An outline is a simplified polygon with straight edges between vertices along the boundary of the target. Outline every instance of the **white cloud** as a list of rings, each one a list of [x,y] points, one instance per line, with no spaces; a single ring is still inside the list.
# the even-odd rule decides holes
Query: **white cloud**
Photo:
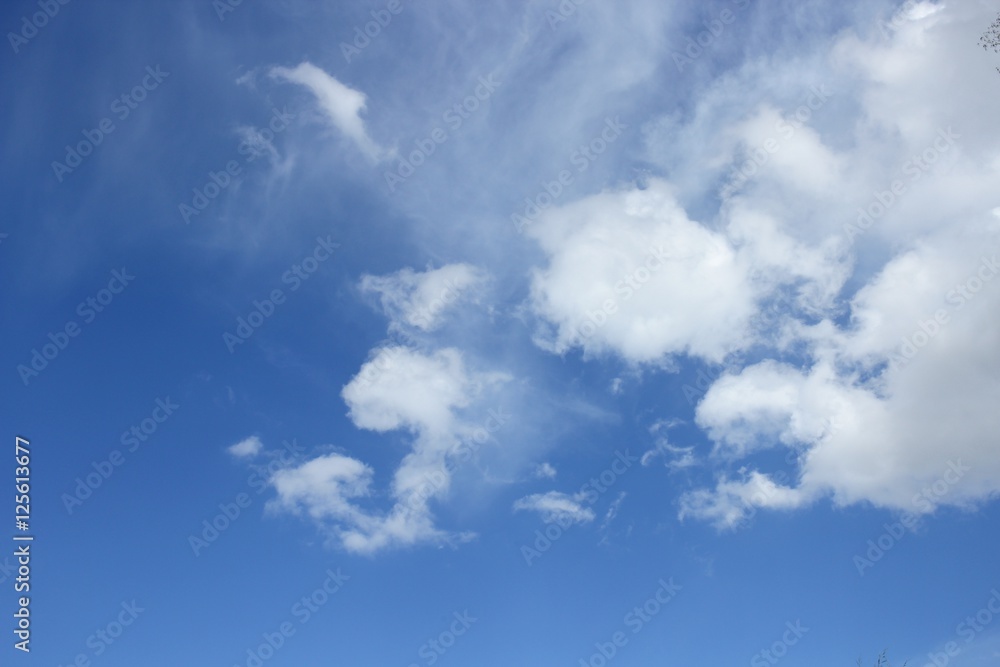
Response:
[[[621,491],[616,498],[611,504],[605,514],[601,527],[601,531],[606,531],[614,519],[617,518],[620,508],[627,494],[625,491]]]
[[[419,272],[406,268],[386,276],[364,275],[361,280],[360,289],[364,292],[378,294],[382,308],[394,323],[414,327],[423,331],[432,331],[440,326],[444,312],[473,290],[483,284],[486,279],[486,273],[471,265],[459,263]]]
[[[653,448],[644,453],[640,460],[641,466],[648,467],[658,458],[666,458],[666,467],[672,470],[681,470],[696,466],[699,462],[694,453],[694,446],[682,447],[671,444],[666,437],[659,437]]]
[[[256,436],[251,436],[227,448],[227,451],[232,455],[238,458],[248,458],[256,456],[263,447],[261,440]]]
[[[286,509],[297,513],[303,511],[314,519],[327,519],[331,518],[354,523],[363,521],[363,514],[351,503],[355,499],[369,495],[373,471],[363,463],[349,457],[334,453],[312,459],[298,466],[277,471],[270,480],[277,493],[277,499],[272,505],[272,509]]]
[[[789,237],[769,215],[746,210],[735,212],[728,227],[719,233],[689,219],[677,203],[670,184],[655,179],[645,188],[595,195],[563,207],[546,211],[528,233],[539,241],[549,260],[546,267],[533,273],[530,305],[544,323],[535,340],[543,347],[559,354],[578,346],[588,354],[614,353],[633,363],[662,361],[670,355],[687,354],[717,362],[757,341],[758,335],[753,319],[765,299],[779,298],[781,288],[795,289],[786,307],[815,312],[826,309],[847,276],[841,242],[832,237],[814,248]]]
[[[572,496],[561,492],[552,491],[542,494],[533,494],[519,499],[513,504],[514,511],[531,511],[538,512],[546,523],[556,523],[565,526],[593,521],[595,514],[591,509],[583,506],[584,495],[579,493]]]
[[[757,109],[754,116],[736,126],[732,131],[733,138],[740,143],[746,152],[739,167],[738,178],[769,178],[778,179],[802,192],[816,196],[826,196],[830,195],[846,165],[845,158],[826,146],[816,130],[802,123],[793,113],[785,114],[765,103]],[[814,106],[826,103],[827,91],[820,91],[805,99]],[[772,152],[767,149],[773,146],[778,147]],[[807,104],[805,109],[812,110]]]
[[[844,331],[827,322],[801,329],[816,358],[807,369],[767,360],[718,379],[697,407],[697,422],[716,443],[716,453],[726,459],[742,459],[763,448],[786,447],[799,466],[795,491],[803,502],[829,495],[837,505],[865,502],[901,511],[927,513],[943,505],[967,507],[1000,494],[1000,454],[994,445],[1000,422],[995,407],[1000,378],[1000,333],[995,316],[1000,310],[1000,263],[990,280],[973,280],[992,273],[993,255],[975,255],[976,248],[1000,248],[1000,238],[975,237],[970,230],[958,245],[943,238],[901,254],[856,295],[851,304],[852,327]],[[722,484],[715,490],[721,507],[731,506],[732,485]],[[947,493],[926,494],[927,489],[948,480]],[[970,468],[953,481],[955,466]],[[701,493],[697,505],[712,507]],[[689,497],[687,514],[706,515],[692,510]]]
[[[699,490],[686,494],[682,497],[679,518],[683,519],[689,516],[710,522],[719,529],[733,529],[755,514],[757,508],[790,510],[803,506],[809,499],[801,490],[790,488],[777,483],[771,478],[754,470],[743,481],[732,481],[725,477],[721,479],[713,490]]]
[[[807,55],[753,60],[716,79],[686,117],[672,116],[646,126],[651,156],[677,177],[672,183],[652,178],[644,187],[606,192],[546,210],[527,229],[545,253],[545,265],[533,274],[529,305],[541,322],[535,341],[556,354],[579,348],[586,356],[613,355],[630,364],[656,363],[672,355],[690,355],[715,363],[748,351],[765,359],[722,376],[709,389],[696,410],[697,423],[715,444],[711,462],[718,467],[715,485],[682,496],[681,513],[723,526],[738,523],[753,508],[794,509],[828,497],[837,505],[860,503],[925,513],[944,505],[969,507],[1000,494],[1000,450],[993,446],[1000,423],[995,403],[1000,387],[1000,277],[987,282],[1000,242],[995,216],[1000,159],[1000,140],[991,111],[1000,99],[995,73],[976,50],[977,37],[996,13],[976,3],[919,3],[888,30],[843,30]],[[715,193],[752,151],[773,140],[758,169],[724,196],[717,214],[695,222],[680,201],[707,208],[699,193]],[[784,449],[794,472],[765,473],[748,466],[762,449]],[[673,454],[675,467],[693,464],[693,452],[660,438],[642,462]],[[924,492],[938,484],[964,467],[970,467],[941,494]],[[871,212],[871,224],[858,234],[859,212]],[[746,466],[738,479],[730,474],[734,461]],[[895,364],[903,351],[913,360]],[[665,262],[646,260],[669,252]]]
[[[618,516],[622,504],[627,494],[625,491],[621,491],[616,498],[611,504],[606,512],[599,528],[599,532],[602,536],[599,544],[605,545],[609,543],[610,532],[609,530],[612,523]],[[632,528],[630,525],[626,531],[626,535],[630,534]]]
[[[666,467],[673,471],[681,470],[695,466],[699,463],[695,455],[693,446],[683,447],[674,445],[669,442],[666,432],[684,423],[677,418],[656,420],[649,428],[649,433],[655,437],[654,447],[643,454],[640,460],[642,466],[647,467],[652,464],[655,459],[662,458],[666,459]]]
[[[384,348],[378,361],[386,363],[388,367],[380,370],[371,383],[356,379],[343,388],[342,395],[349,408],[352,421],[360,428],[383,432],[400,428],[407,428],[413,431],[440,434],[451,432],[454,422],[453,409],[467,404],[469,384],[459,352],[453,349],[438,352],[431,356],[402,347]],[[363,367],[358,377],[368,377],[367,368]]]
[[[753,290],[725,238],[689,220],[674,201],[666,183],[655,182],[645,191],[599,194],[557,209],[549,209],[529,231],[549,257],[547,267],[534,273],[530,300],[534,312],[554,327],[538,334],[538,343],[559,354],[578,346],[591,355],[614,351],[635,362],[652,362],[670,354],[688,352],[718,360],[731,346],[740,343],[755,302]]]
[[[388,548],[471,538],[468,534],[451,534],[436,527],[431,502],[447,497],[454,468],[451,461],[474,429],[460,413],[486,389],[506,378],[502,375],[467,372],[461,354],[453,348],[425,354],[403,347],[390,347],[365,364],[342,393],[355,427],[380,432],[407,430],[412,436],[411,448],[396,469],[391,486],[392,507],[384,512],[362,507],[358,501],[370,495],[373,471],[358,460],[337,454],[321,456],[292,469],[280,471],[271,480],[279,496],[271,508],[305,514],[318,522],[335,544],[351,552],[369,554]]]
[[[573,350],[622,360],[638,376],[683,354],[733,367],[706,391],[695,418],[715,447],[708,457],[659,437],[643,464],[662,458],[673,470],[706,463],[716,467],[712,482],[681,497],[681,516],[736,526],[757,509],[792,510],[823,499],[926,512],[943,505],[972,506],[1000,492],[1000,453],[993,445],[1000,427],[995,407],[1000,369],[999,278],[957,306],[946,296],[998,248],[996,183],[1000,167],[1000,141],[994,111],[1000,96],[991,62],[984,64],[975,40],[994,14],[980,3],[922,4],[883,36],[874,23],[842,31],[797,56],[791,42],[713,78],[688,110],[644,125],[649,160],[671,177],[570,200],[569,190],[526,228],[543,253],[527,299],[537,345],[560,355]],[[483,378],[466,370],[458,352],[427,353],[393,345],[378,352],[343,391],[356,426],[381,432],[405,428],[414,440],[392,483],[393,509],[361,520],[338,520],[338,541],[356,552],[442,538],[427,503],[406,504],[418,482],[447,461]],[[455,300],[474,289],[479,271],[461,263],[423,272],[405,271],[362,279],[362,290],[376,295],[394,325],[433,333],[442,324],[446,272],[458,276]],[[441,154],[420,173],[429,185],[475,184],[472,209],[490,210],[491,193],[517,191],[490,174],[465,178],[470,158],[489,156],[510,167],[525,165],[484,134],[499,111],[466,124],[460,162]],[[554,133],[540,106],[525,127],[546,138],[532,156],[545,162],[526,192],[541,178],[552,179],[567,162],[560,148],[586,137],[595,112],[574,110]],[[773,137],[780,145],[753,176],[718,200],[716,194],[747,154]],[[606,106],[606,80],[576,67],[558,78],[560,98],[587,84],[587,99]],[[628,63],[645,65],[614,98],[616,106],[649,71],[665,31],[647,26],[648,53],[631,51]],[[891,188],[895,178],[906,187],[860,238],[844,229]],[[906,365],[885,366],[943,307],[948,317]],[[554,492],[521,499],[523,509],[562,511],[586,510],[575,497]],[[610,151],[574,184],[576,192],[593,192],[621,162]],[[816,86],[827,85],[831,96],[789,135],[781,130]],[[919,496],[958,462],[972,468],[943,495]],[[907,172],[951,126],[959,139],[914,173]],[[786,453],[790,471],[757,470],[765,449]],[[424,233],[459,248],[466,238],[441,233],[453,223],[433,222]],[[364,138],[363,95],[345,108]],[[508,95],[516,95],[518,78],[500,67]],[[603,54],[621,46],[594,28]],[[446,475],[429,498],[443,500],[451,478]],[[753,364],[732,359],[749,350]],[[532,254],[511,262],[519,270]],[[625,118],[638,129],[642,118]]]
[[[995,405],[1000,386],[1000,278],[986,280],[1000,248],[1000,231],[993,216],[1000,165],[1000,140],[989,108],[1000,100],[994,72],[975,50],[976,38],[996,12],[976,3],[919,3],[886,30],[843,31],[807,58],[749,64],[721,78],[704,97],[689,125],[663,122],[675,135],[688,136],[686,161],[699,164],[685,183],[708,192],[749,150],[774,136],[780,145],[753,176],[725,198],[717,224],[750,276],[764,280],[742,306],[754,311],[777,299],[777,316],[756,339],[770,347],[767,359],[725,374],[711,386],[696,410],[697,423],[715,444],[713,460],[719,468],[714,486],[689,492],[681,498],[681,516],[699,517],[721,527],[736,525],[758,508],[794,509],[827,497],[837,505],[863,503],[922,514],[943,506],[971,507],[1000,495],[1000,452],[994,445],[1000,424]],[[781,136],[777,124],[790,118],[790,82],[800,82],[802,94],[824,81],[832,92],[829,104],[789,137]],[[766,473],[752,468],[758,451],[782,448],[794,470]],[[859,210],[873,211],[871,224],[858,235]],[[727,471],[735,460],[747,466],[737,479]],[[845,249],[864,260],[853,266],[844,261]],[[730,120],[731,131],[718,132],[720,118]],[[841,292],[846,283],[857,293]]]
[[[361,92],[350,88],[311,63],[304,61],[294,68],[272,67],[269,74],[274,78],[280,79],[303,86],[312,93],[328,122],[354,142],[360,150],[372,160],[377,161],[384,155],[384,151],[370,138],[360,115],[366,108],[366,96]]]
[[[398,503],[385,515],[364,509],[358,504],[358,500],[369,496],[373,473],[372,469],[356,459],[338,454],[327,454],[313,459],[297,467],[278,471],[270,480],[277,493],[277,498],[268,503],[268,511],[287,511],[296,514],[304,513],[327,530],[335,544],[355,553],[370,554],[386,548],[414,545],[418,543],[448,539],[448,534],[434,527],[432,517],[425,502],[417,500],[408,504]],[[462,541],[467,536],[459,535],[454,538]]]
[[[534,474],[536,478],[551,479],[557,477],[557,470],[552,465],[547,462],[544,462],[536,466]]]

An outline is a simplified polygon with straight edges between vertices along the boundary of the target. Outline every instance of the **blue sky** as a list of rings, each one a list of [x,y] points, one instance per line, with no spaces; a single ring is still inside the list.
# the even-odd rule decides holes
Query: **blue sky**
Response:
[[[1000,573],[996,566],[1000,461],[1000,264],[1000,157],[998,56],[977,44],[998,9],[984,0],[944,2],[621,2],[199,2],[120,3],[6,2],[2,188],[7,212],[0,226],[4,436],[32,442],[32,652],[16,651],[8,617],[4,664],[55,665],[621,665],[852,665],[887,650],[893,664],[975,667],[1000,661]],[[17,608],[10,555],[0,557],[5,615]]]

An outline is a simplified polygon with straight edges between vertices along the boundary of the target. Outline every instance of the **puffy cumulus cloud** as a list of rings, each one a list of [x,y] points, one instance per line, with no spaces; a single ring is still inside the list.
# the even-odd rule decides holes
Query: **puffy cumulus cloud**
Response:
[[[373,473],[372,469],[356,459],[334,453],[315,458],[295,467],[277,471],[270,480],[278,497],[268,503],[267,510],[276,513],[284,511],[299,515],[304,514],[316,521],[328,531],[336,544],[353,553],[371,554],[386,548],[411,545],[424,542],[448,539],[448,534],[436,528],[429,510],[424,502],[398,503],[385,515],[362,508],[358,503],[359,499],[369,496]]]
[[[851,325],[836,341],[847,358],[861,361],[892,357],[899,360],[905,340],[921,329],[920,325],[942,310],[950,331],[961,331],[969,322],[989,330],[989,312],[983,310],[995,302],[999,281],[993,281],[997,271],[996,257],[1000,244],[1000,226],[992,222],[985,213],[977,219],[955,227],[953,231],[943,231],[918,241],[899,254],[854,295],[851,305]],[[974,355],[989,354],[989,349],[970,350]],[[957,326],[951,326],[952,313]]]
[[[753,312],[754,291],[747,276],[739,269],[735,253],[723,236],[689,220],[675,202],[666,184],[656,181],[648,189],[596,195],[545,213],[529,232],[547,253],[548,265],[533,275],[530,300],[533,311],[552,327],[539,333],[536,340],[544,347],[560,354],[576,346],[593,355],[613,351],[634,362],[652,362],[671,354],[688,352],[714,359],[722,358],[728,349],[741,342],[742,332]]]
[[[415,432],[446,433],[452,429],[454,419],[453,408],[468,405],[468,379],[458,350],[449,349],[428,355],[403,347],[385,348],[382,353],[390,358],[385,367],[372,374],[368,366],[385,360],[381,357],[368,362],[361,370],[358,377],[343,388],[342,395],[348,406],[350,419],[360,428],[383,432],[407,427]],[[375,377],[371,382],[363,378]]]
[[[277,493],[277,499],[269,505],[274,509],[284,509],[297,513],[304,512],[314,519],[335,519],[356,523],[364,517],[361,511],[352,504],[352,500],[369,495],[373,471],[360,461],[340,454],[332,453],[312,459],[298,466],[277,471],[270,480]]]
[[[740,157],[724,192],[733,192],[744,182],[759,175],[781,180],[788,185],[813,196],[828,196],[832,194],[846,167],[846,158],[824,144],[818,132],[799,120],[805,114],[784,113],[764,102],[752,117],[738,124],[729,132],[730,138],[739,144],[736,154]],[[833,93],[819,86],[807,97],[803,106],[811,112],[813,107],[820,108]]]
[[[369,361],[342,391],[352,421],[358,428],[380,432],[406,429],[412,436],[411,448],[396,469],[391,486],[392,507],[382,512],[362,506],[361,501],[370,495],[373,469],[355,459],[339,454],[327,454],[274,474],[270,481],[278,495],[271,509],[306,515],[318,522],[336,545],[354,553],[371,554],[383,549],[471,538],[468,534],[452,534],[436,527],[431,502],[447,495],[457,460],[475,451],[469,441],[480,443],[479,430],[487,433],[501,428],[506,417],[497,412],[483,411],[487,416],[482,425],[470,421],[463,412],[487,391],[507,378],[503,375],[467,371],[460,352],[450,348],[427,354],[403,347],[392,347]]]
[[[263,445],[258,436],[251,436],[228,447],[227,451],[236,458],[251,458],[257,455],[261,450]]]
[[[415,436],[412,450],[404,459],[394,478],[394,493],[401,498],[420,490],[429,477],[434,476],[462,442],[472,438],[479,427],[462,417],[462,409],[468,409],[474,401],[478,403],[494,389],[510,379],[505,373],[467,372],[461,353],[451,348],[427,354],[400,347],[383,351],[390,355],[390,362],[376,373],[368,372],[368,363],[341,392],[350,410],[349,415],[357,427],[382,432],[403,428],[409,429]],[[500,426],[501,417],[484,409],[488,429],[492,431]],[[445,493],[450,475],[446,474],[439,483],[435,496]]]
[[[855,68],[864,87],[860,95],[868,121],[886,127],[891,127],[913,143],[920,143],[941,119],[951,117],[958,123],[963,116],[966,121],[975,113],[967,111],[957,117],[952,115],[956,109],[955,100],[977,99],[983,91],[975,88],[984,77],[974,75],[982,60],[975,38],[966,45],[965,40],[974,33],[977,37],[993,11],[980,3],[952,3],[920,2],[915,6],[902,8],[879,31],[869,34],[847,33],[834,44],[833,57],[837,64]],[[954,67],[963,69],[962,77],[951,75]]]
[[[563,207],[546,211],[529,232],[547,254],[548,265],[533,274],[530,305],[545,324],[535,338],[539,345],[559,354],[577,346],[590,355],[613,353],[632,363],[658,362],[671,355],[688,354],[716,362],[756,342],[759,333],[753,321],[764,302],[782,298],[789,289],[798,296],[787,303],[787,309],[825,312],[848,274],[842,241],[832,237],[813,247],[788,237],[776,220],[763,213],[747,209],[734,212],[727,227],[718,232],[689,219],[676,202],[670,185],[655,179],[645,188],[596,195]]]
[[[364,275],[361,280],[360,288],[363,292],[377,294],[384,312],[392,319],[394,325],[405,325],[429,332],[439,327],[445,311],[484,283],[487,277],[484,271],[468,264],[457,263],[419,273],[407,268],[386,276]]]
[[[533,494],[519,499],[513,504],[514,511],[531,511],[538,512],[546,523],[558,523],[564,526],[581,523],[587,523],[593,521],[595,517],[594,512],[583,505],[584,495],[579,493],[572,496],[561,492],[552,491],[542,494]]]
[[[741,459],[762,448],[786,447],[799,466],[794,491],[803,503],[828,495],[839,505],[863,502],[902,511],[928,513],[943,505],[969,507],[1000,494],[1000,453],[995,446],[1000,427],[995,398],[1000,394],[1000,280],[1000,233],[977,236],[966,228],[966,238],[921,244],[891,261],[851,302],[851,325],[841,330],[828,321],[800,331],[813,347],[813,362],[805,369],[767,360],[723,377],[713,384],[697,408],[697,422],[716,444],[716,453],[727,459]],[[732,506],[733,485],[720,483],[714,492],[697,491],[684,498],[682,513],[717,520],[718,507]]]
[[[792,237],[773,215],[747,207],[741,207],[730,210],[727,236],[736,248],[740,266],[754,281],[759,294],[757,305],[781,306],[789,315],[812,316],[825,314],[836,308],[835,300],[852,270],[844,239],[837,235],[830,235],[813,245]]]
[[[791,510],[803,506],[809,499],[802,490],[790,488],[775,481],[769,476],[753,471],[740,480],[731,480],[725,476],[719,480],[714,489],[702,489],[685,494],[681,499],[680,520],[690,517],[710,522],[720,530],[735,529],[754,516],[758,508]]]
[[[793,274],[793,281],[772,277],[749,307],[777,301],[779,317],[770,336],[762,335],[764,360],[726,373],[711,386],[696,409],[696,421],[714,444],[717,481],[681,496],[681,517],[703,518],[721,527],[736,525],[759,508],[794,509],[827,498],[839,506],[863,502],[898,511],[929,513],[942,506],[973,507],[1000,493],[1000,451],[995,446],[1000,420],[995,404],[1000,391],[1000,264],[1000,230],[994,213],[1000,172],[1000,140],[991,111],[1000,99],[994,73],[975,41],[996,14],[982,3],[908,3],[890,22],[841,31],[809,56],[747,64],[717,81],[689,120],[661,121],[656,127],[687,139],[688,160],[700,164],[685,183],[697,192],[725,183],[718,227],[754,276]],[[758,451],[783,448],[792,470],[767,473],[752,466]],[[796,116],[788,82],[802,82],[800,99],[811,111]],[[829,100],[819,105],[819,82],[829,82]],[[846,249],[864,260],[853,266],[842,260]],[[744,466],[740,478],[728,473],[734,461]],[[727,119],[730,131],[717,131],[719,119]],[[753,154],[757,166],[740,169]]]
[[[697,407],[696,416],[697,424],[704,429],[716,444],[715,454],[732,459],[741,459],[756,450],[782,445],[793,446],[798,443],[811,443],[821,438],[829,427],[829,419],[818,418],[808,421],[793,419],[792,406],[807,403],[821,414],[832,406],[830,392],[820,391],[824,387],[807,387],[805,380],[794,367],[772,361],[764,361],[733,375],[725,375],[713,384]]]
[[[791,49],[748,60],[713,79],[699,95],[689,114],[671,113],[645,124],[649,158],[668,172],[687,203],[722,192],[724,221],[741,209],[765,212],[781,221],[782,230],[794,238],[819,243],[834,233],[856,241],[844,228],[859,219],[862,208],[876,211],[861,244],[881,244],[878,258],[858,267],[864,279],[886,259],[887,248],[933,231],[954,217],[955,202],[963,200],[970,211],[985,198],[995,207],[993,178],[1000,141],[991,110],[1000,99],[993,69],[976,42],[992,11],[979,3],[922,3],[910,6],[882,25],[859,15],[858,25],[812,43],[806,53]],[[896,197],[889,188],[897,180],[905,195]],[[890,205],[882,207],[878,194]]]
[[[272,67],[269,72],[271,77],[299,85],[308,89],[315,98],[321,112],[330,124],[354,142],[357,146],[369,159],[376,161],[385,155],[385,151],[370,138],[361,115],[366,106],[366,96],[361,92],[348,87],[310,62],[304,61],[294,68]]]

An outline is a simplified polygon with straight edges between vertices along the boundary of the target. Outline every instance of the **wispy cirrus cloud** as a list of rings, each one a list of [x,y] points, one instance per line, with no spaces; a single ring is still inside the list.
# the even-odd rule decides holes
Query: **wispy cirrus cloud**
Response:
[[[552,491],[542,494],[533,494],[519,499],[513,504],[514,511],[531,511],[539,513],[544,521],[548,523],[558,523],[562,525],[567,525],[592,522],[595,517],[593,510],[584,506],[584,495],[579,493],[572,495],[556,491]]]
[[[293,68],[281,67],[272,67],[269,71],[270,77],[304,87],[313,95],[319,110],[329,124],[351,140],[361,152],[374,162],[379,160],[387,154],[369,135],[361,115],[366,109],[367,99],[364,93],[347,86],[312,63],[305,61]]]

